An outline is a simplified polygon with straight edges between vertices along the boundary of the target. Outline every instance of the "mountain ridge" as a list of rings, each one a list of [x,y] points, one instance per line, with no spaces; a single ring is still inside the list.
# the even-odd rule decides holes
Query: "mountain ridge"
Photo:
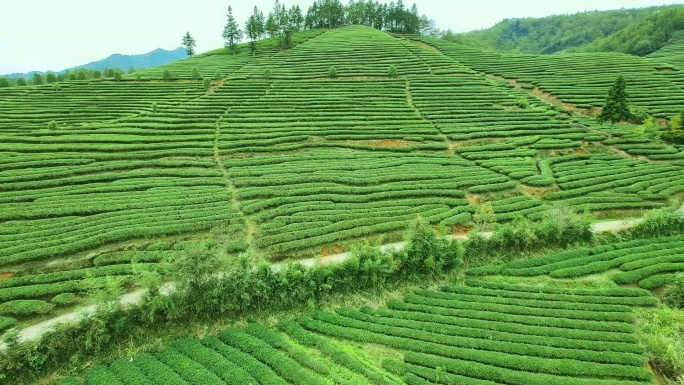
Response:
[[[120,68],[125,70],[131,67],[138,69],[154,67],[169,63],[186,57],[185,48],[179,47],[173,50],[167,50],[158,48],[143,54],[137,54],[131,55],[116,53],[110,55],[103,59],[72,67],[57,71],[32,71],[25,73],[15,73],[0,75],[12,79],[23,77],[26,78],[32,76],[36,73],[41,74],[52,72],[58,74],[68,71],[72,71],[84,68],[90,70],[95,70],[102,71],[107,68]]]

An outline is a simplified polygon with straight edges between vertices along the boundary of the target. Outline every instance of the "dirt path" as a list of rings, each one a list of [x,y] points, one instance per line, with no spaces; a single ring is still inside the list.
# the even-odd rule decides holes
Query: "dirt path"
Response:
[[[19,335],[21,340],[30,340],[38,338],[56,324],[66,322],[73,322],[91,313],[95,310],[97,305],[90,305],[66,314],[39,323],[20,330]],[[593,223],[591,227],[592,232],[598,233],[602,232],[623,230],[634,226],[643,221],[643,218],[634,218],[630,219],[608,221]],[[322,257],[293,261],[309,268],[319,265],[327,265],[343,262],[351,257],[351,251]],[[140,303],[145,293],[145,289],[141,289],[122,296],[120,302],[123,305]],[[400,250],[406,247],[407,242],[400,242],[390,244],[380,245],[380,251],[385,252],[392,250]],[[284,264],[283,262],[270,265],[274,271],[279,271]],[[446,238],[464,240],[469,237],[466,235],[458,235],[454,236],[449,236]],[[173,290],[173,284],[168,284],[164,291],[168,293]],[[483,232],[482,234],[485,238],[489,238],[494,234],[491,232]],[[679,210],[684,213],[684,204]],[[0,348],[4,348],[1,344]]]

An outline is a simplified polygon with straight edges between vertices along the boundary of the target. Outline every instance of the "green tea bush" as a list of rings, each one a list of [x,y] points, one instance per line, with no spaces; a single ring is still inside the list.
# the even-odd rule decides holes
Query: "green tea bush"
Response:
[[[39,300],[13,300],[15,301],[10,301],[0,304],[0,314],[5,314],[22,316],[29,315],[38,315],[50,313],[54,309],[55,305]]]
[[[52,298],[51,302],[56,305],[59,306],[64,306],[73,304],[78,302],[79,300],[77,296],[73,293],[61,293],[63,294],[59,294]]]

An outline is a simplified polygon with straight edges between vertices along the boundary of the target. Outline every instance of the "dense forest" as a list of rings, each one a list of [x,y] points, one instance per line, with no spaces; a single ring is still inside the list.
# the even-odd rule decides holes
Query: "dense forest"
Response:
[[[460,34],[446,33],[445,39],[485,49],[507,52],[515,52],[533,54],[549,54],[565,52],[619,52],[641,56],[645,56],[663,47],[672,37],[674,32],[684,28],[684,6],[663,6],[637,9],[627,9],[585,12],[568,15],[558,15],[541,18],[517,18],[507,19],[488,29]]]

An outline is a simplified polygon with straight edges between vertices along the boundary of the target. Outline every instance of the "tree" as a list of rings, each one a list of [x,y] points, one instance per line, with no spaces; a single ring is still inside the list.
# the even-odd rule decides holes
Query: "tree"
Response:
[[[265,31],[265,24],[263,12],[262,14],[255,5],[252,16],[251,14],[246,23],[245,30],[247,35],[250,40],[250,49],[254,56],[256,54],[256,41],[260,39],[264,35]]]
[[[1,77],[3,78],[0,78],[0,88],[6,88],[11,86],[9,79],[5,77]]]
[[[53,130],[57,129],[57,122],[53,120],[48,123],[47,127],[49,130]]]
[[[328,72],[328,76],[331,78],[336,78],[337,76],[337,71],[335,67],[334,66],[330,66]]]
[[[288,13],[288,18],[289,24],[288,29],[293,32],[298,32],[302,30],[304,26],[304,17],[301,9],[298,4],[291,7]]]
[[[597,121],[601,124],[607,121],[611,121],[611,125],[619,121],[627,120],[632,116],[627,101],[626,82],[623,76],[621,75],[616,78],[614,85],[609,90],[607,100],[601,112],[597,118]]]
[[[209,90],[211,87],[211,80],[208,78],[204,78],[203,81],[203,89],[205,90]]]
[[[391,77],[393,78],[397,76],[397,70],[396,66],[392,65],[390,65],[388,72],[389,77]]]
[[[235,54],[235,48],[242,38],[243,33],[233,14],[232,7],[228,5],[227,23],[224,28],[222,36],[226,42],[226,46],[230,49],[233,54]]]
[[[114,80],[117,81],[121,81],[122,79],[122,74],[123,74],[121,70],[115,70],[114,73]]]
[[[163,74],[163,80],[167,80],[167,81],[172,79],[172,75],[170,71],[169,70],[165,70]]]
[[[135,71],[134,67],[131,66],[131,68],[130,66],[127,73],[129,74],[133,74]]]
[[[201,76],[198,68],[193,68],[191,72],[191,79],[197,81]]]
[[[264,72],[264,76],[265,80],[270,80],[271,76],[271,72],[269,68],[266,68]]]
[[[48,72],[46,75],[45,79],[47,84],[51,84],[57,81],[57,79],[56,75],[52,72]]]
[[[32,79],[33,84],[36,85],[42,85],[43,83],[43,77],[38,73],[34,73]]]
[[[185,47],[187,56],[193,56],[195,53],[196,42],[194,38],[193,39],[189,32],[185,32],[187,33],[183,36],[182,43],[182,45]]]
[[[156,102],[152,102],[151,108],[153,113],[154,113],[158,111],[158,104]]]
[[[98,79],[100,79],[102,77],[102,73],[100,71],[96,70],[91,74],[93,74],[93,78]]]
[[[22,77],[16,79],[16,85],[19,86],[26,86],[27,84],[26,79]]]
[[[222,74],[221,70],[217,69],[215,72],[214,77],[215,80],[221,80],[223,78],[223,74]]]

